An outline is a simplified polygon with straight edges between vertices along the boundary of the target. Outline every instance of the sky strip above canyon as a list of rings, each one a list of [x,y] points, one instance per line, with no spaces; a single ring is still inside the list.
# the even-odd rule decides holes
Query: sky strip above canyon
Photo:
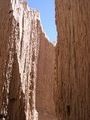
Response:
[[[55,3],[54,2],[56,1],[52,0],[28,0],[29,7],[33,8],[40,11],[40,15],[42,24],[44,31],[48,37],[50,41],[56,41],[57,35],[55,21]]]

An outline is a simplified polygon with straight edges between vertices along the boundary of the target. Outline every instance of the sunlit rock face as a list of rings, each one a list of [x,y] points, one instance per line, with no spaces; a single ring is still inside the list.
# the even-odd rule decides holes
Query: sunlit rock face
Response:
[[[56,109],[58,120],[89,120],[90,118],[90,0],[56,0],[56,20],[58,36],[57,49],[56,55],[57,65],[57,79],[56,83],[57,87],[55,96],[56,100]]]
[[[0,72],[1,78],[0,91],[1,95],[0,106],[0,115],[2,118],[6,118],[10,120],[25,120],[23,119],[30,120],[36,120],[37,118],[37,114],[35,106],[35,85],[37,74],[36,76],[37,70],[37,62],[39,50],[39,39],[40,39],[38,27],[39,12],[29,9],[26,2],[14,1],[3,1],[1,0],[0,3],[0,30],[1,35],[0,38],[0,49],[1,53],[0,64]]]
[[[23,2],[19,0],[0,0],[0,119],[9,120],[38,120],[38,114],[39,110],[38,108],[39,104],[41,104],[42,100],[39,102],[39,96],[44,96],[46,102],[47,99],[47,104],[44,105],[44,98],[43,101],[44,109],[47,105],[49,110],[54,109],[53,97],[53,92],[52,94],[53,86],[53,80],[54,74],[53,76],[54,69],[52,70],[50,69],[54,68],[54,61],[52,61],[52,58],[54,58],[54,46],[49,42],[47,40],[43,34],[44,34],[40,25],[39,12],[34,10],[30,9],[25,1]],[[38,92],[39,87],[36,90],[36,86],[41,86],[41,81],[43,85],[46,79],[46,84],[45,83],[46,89],[41,87],[40,87],[40,91],[45,91],[39,94],[39,90]],[[44,78],[47,77],[46,74],[46,70],[48,73],[48,79]],[[48,81],[51,88],[48,88],[47,83],[48,85]],[[56,119],[51,119],[52,117],[49,119],[44,119],[47,120],[54,120]],[[45,61],[45,65],[40,66],[40,64],[44,64],[44,60]],[[41,119],[40,117],[40,120],[44,120],[43,115]],[[39,79],[41,74],[42,74],[42,79]],[[54,115],[55,114],[54,110],[52,110],[52,115],[54,111]],[[45,69],[45,77],[43,72]],[[51,93],[49,93],[48,95],[49,89]],[[49,102],[51,102],[49,107]],[[42,71],[39,68],[42,68]],[[43,93],[45,93],[45,97],[44,95]],[[51,99],[50,101],[50,97],[51,95]],[[38,113],[37,111],[36,109],[38,109]],[[50,71],[50,76],[49,74]],[[47,90],[47,95],[46,93]],[[37,102],[36,100],[37,97]]]

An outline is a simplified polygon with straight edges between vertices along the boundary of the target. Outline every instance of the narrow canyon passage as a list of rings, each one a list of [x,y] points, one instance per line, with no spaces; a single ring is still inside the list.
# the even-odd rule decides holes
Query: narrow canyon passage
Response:
[[[0,120],[90,120],[90,39],[90,0],[55,0],[55,12],[57,31],[58,35],[57,36],[57,44],[55,45],[49,41],[44,32],[42,28],[39,11],[29,8],[26,1],[20,0],[0,0]]]

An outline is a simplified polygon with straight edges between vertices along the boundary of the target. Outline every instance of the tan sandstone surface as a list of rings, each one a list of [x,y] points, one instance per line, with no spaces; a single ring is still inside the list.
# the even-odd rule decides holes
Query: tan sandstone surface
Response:
[[[58,120],[90,120],[90,0],[56,0],[56,20],[58,36],[56,57],[57,63],[57,79],[56,83],[57,87],[55,96],[56,100],[55,99],[56,105],[56,110],[58,118]]]

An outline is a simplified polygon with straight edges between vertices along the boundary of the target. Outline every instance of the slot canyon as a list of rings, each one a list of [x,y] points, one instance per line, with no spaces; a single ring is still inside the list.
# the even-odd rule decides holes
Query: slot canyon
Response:
[[[55,0],[55,16],[57,31],[57,43],[55,44],[49,41],[42,27],[40,16],[40,12],[36,10],[29,8],[27,2],[22,0],[0,0],[0,120],[90,120],[90,58],[90,40],[89,42],[90,36],[90,0]]]

